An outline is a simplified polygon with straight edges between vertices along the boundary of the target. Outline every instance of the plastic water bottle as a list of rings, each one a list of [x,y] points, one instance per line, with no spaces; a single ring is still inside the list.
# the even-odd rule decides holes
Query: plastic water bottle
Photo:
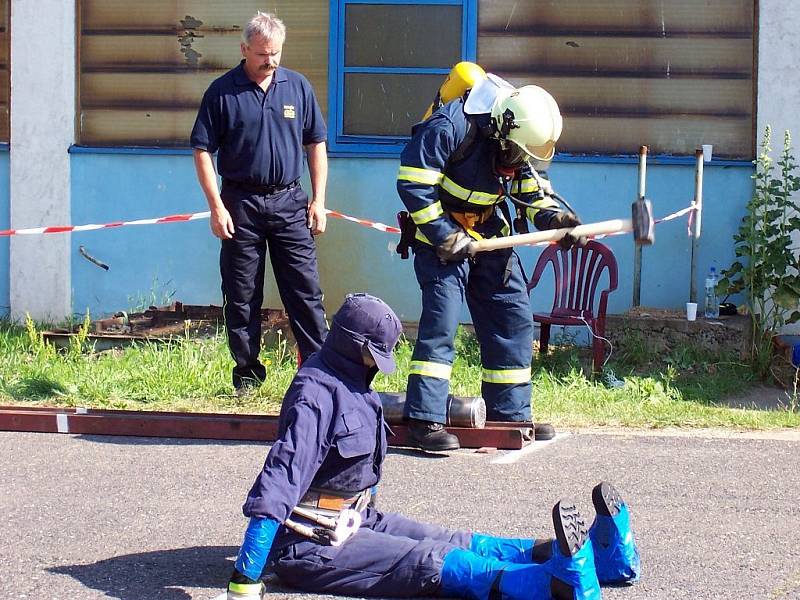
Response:
[[[711,267],[708,275],[705,281],[705,291],[704,316],[709,319],[715,319],[719,318],[719,301],[716,293],[717,277],[716,271],[714,267]]]

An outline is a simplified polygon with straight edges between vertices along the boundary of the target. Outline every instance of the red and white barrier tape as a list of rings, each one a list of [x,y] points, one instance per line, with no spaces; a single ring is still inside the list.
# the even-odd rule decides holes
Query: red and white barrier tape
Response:
[[[391,226],[378,222],[374,222],[353,217],[331,210],[325,210],[329,217],[330,216],[357,223],[364,226],[370,227],[377,230],[391,233],[400,234],[401,232],[399,228]]]
[[[110,228],[114,228],[133,225],[146,225],[189,221],[209,218],[211,212],[207,211],[201,213],[172,215],[158,218],[129,221],[121,221],[103,224],[90,224],[74,226],[55,226],[19,229],[0,230],[0,237],[19,235],[33,235],[87,231]]]
[[[91,224],[72,226],[54,226],[19,229],[0,230],[0,237],[5,237],[19,235],[31,235],[78,232],[137,225],[146,225],[181,222],[205,219],[209,218],[211,212],[205,211],[200,213],[172,215],[158,218],[114,222],[103,224]],[[401,233],[398,228],[381,223],[353,217],[329,209],[325,211],[329,216],[349,221],[384,232],[396,234]],[[696,210],[692,205],[655,221],[657,223],[673,220]],[[619,232],[611,235],[620,235],[626,232]]]

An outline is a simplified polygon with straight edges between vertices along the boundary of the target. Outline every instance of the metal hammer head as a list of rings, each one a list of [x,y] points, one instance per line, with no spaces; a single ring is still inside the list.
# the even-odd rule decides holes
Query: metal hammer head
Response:
[[[655,224],[651,201],[644,198],[640,198],[632,203],[632,223],[634,240],[637,246],[654,244],[655,230]]]

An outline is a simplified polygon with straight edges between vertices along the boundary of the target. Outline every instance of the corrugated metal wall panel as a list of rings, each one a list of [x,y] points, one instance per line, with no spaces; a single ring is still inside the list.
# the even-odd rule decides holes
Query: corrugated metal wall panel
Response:
[[[8,143],[10,135],[9,102],[10,76],[10,64],[9,60],[10,48],[9,21],[9,4],[8,0],[0,0],[0,142]]]
[[[196,73],[152,72],[100,72],[84,73],[81,78],[81,87],[84,100],[83,109],[99,109],[112,107],[123,108],[127,107],[195,110],[200,98],[205,91],[210,81],[225,73],[226,69],[205,72],[206,77],[198,77]],[[189,132],[185,132],[188,139]]]
[[[753,67],[751,38],[721,38],[678,36],[666,38],[658,37],[609,36],[597,35],[545,36],[496,34],[486,34],[480,38],[480,50],[483,60],[491,63],[496,70],[512,71],[520,67],[519,57],[526,57],[525,68],[529,71],[556,73],[587,72],[618,73],[636,73],[664,76],[688,74],[724,74],[751,77]]]
[[[565,116],[565,129],[558,149],[572,153],[635,153],[643,143],[659,154],[692,154],[698,145],[711,142],[718,157],[753,158],[754,0],[617,0],[609,1],[575,0],[541,1],[523,3],[512,0],[481,0],[479,4],[478,63],[518,85],[536,83],[552,92]]]
[[[84,109],[81,114],[81,130],[84,136],[99,146],[110,145],[159,146],[188,145],[188,139],[196,114],[196,109],[141,109],[119,108],[117,109]]]
[[[643,117],[632,115],[622,117],[608,116],[597,118],[591,116],[571,115],[565,121],[564,132],[559,143],[559,148],[566,152],[584,154],[631,154],[631,148],[638,150],[644,139],[649,147],[657,152],[663,152],[667,148],[682,147],[694,149],[700,139],[704,143],[713,144],[715,157],[719,148],[726,148],[726,154],[743,157],[750,149],[749,138],[752,132],[752,122],[750,118],[677,115],[664,115]]]
[[[479,32],[486,32],[539,30],[552,33],[559,30],[593,32],[607,31],[640,33],[645,32],[662,33],[666,35],[683,32],[726,34],[733,31],[746,35],[752,34],[753,0],[537,0],[533,1],[505,0],[479,0]]]
[[[709,97],[715,98],[715,115],[750,118],[752,83],[748,80],[725,80],[695,77],[665,79],[634,77],[594,77],[590,75],[573,77],[541,76],[532,72],[524,75],[509,77],[508,81],[516,86],[534,83],[548,90],[558,99],[561,110],[567,114],[592,114],[615,115],[632,114],[657,116],[667,114],[706,115]]]
[[[212,80],[237,64],[241,57],[239,47],[242,27],[258,10],[266,10],[262,3],[253,1],[222,3],[209,0],[187,0],[172,2],[148,0],[131,3],[118,0],[82,0],[80,7],[80,117],[79,143],[86,145],[142,145],[185,146],[202,94]],[[282,64],[303,73],[312,83],[323,111],[327,109],[328,1],[312,0],[301,5],[284,0],[269,6],[285,23],[288,29]]]

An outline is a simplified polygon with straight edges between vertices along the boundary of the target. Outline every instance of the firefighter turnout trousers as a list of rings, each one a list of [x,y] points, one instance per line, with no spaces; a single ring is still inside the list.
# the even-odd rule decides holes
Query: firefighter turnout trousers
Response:
[[[480,348],[482,371],[482,396],[487,404],[487,420],[514,422],[531,422],[531,371],[533,324],[529,299],[518,255],[510,249],[479,253],[473,259],[443,264],[436,255],[433,247],[417,241],[414,247],[414,268],[422,293],[422,309],[417,340],[411,363],[406,396],[406,417],[446,424],[446,404],[452,367],[455,356],[455,337],[463,303],[466,298]]]

